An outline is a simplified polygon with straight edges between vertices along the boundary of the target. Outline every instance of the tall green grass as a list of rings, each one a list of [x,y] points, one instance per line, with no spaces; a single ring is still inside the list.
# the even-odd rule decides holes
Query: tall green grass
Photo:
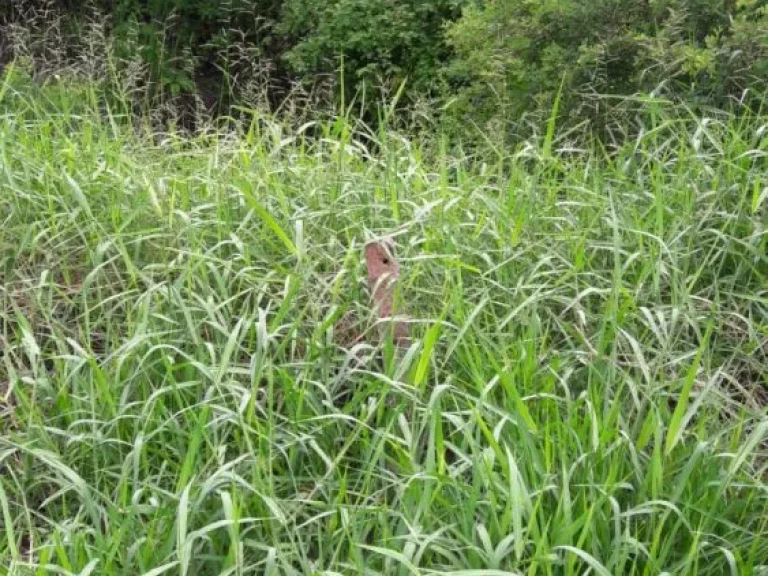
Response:
[[[440,141],[413,141],[384,129],[372,135],[344,121],[312,126],[314,138],[255,111],[250,127],[191,136],[149,134],[114,113],[88,86],[24,90],[7,81],[0,89],[0,410],[0,574],[504,574],[553,575],[761,574],[768,562],[768,343],[766,117],[699,118],[659,113],[637,139],[614,150],[572,150],[553,132],[516,150],[465,158]],[[334,345],[334,327],[345,312],[368,315],[360,250],[365,239],[395,233],[404,270],[399,284],[418,338],[400,361],[367,348],[363,365]]]

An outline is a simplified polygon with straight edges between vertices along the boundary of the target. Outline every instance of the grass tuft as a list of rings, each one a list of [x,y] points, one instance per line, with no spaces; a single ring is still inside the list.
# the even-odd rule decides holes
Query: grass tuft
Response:
[[[765,116],[713,119],[670,115],[609,154],[599,148],[573,151],[553,132],[513,152],[500,151],[485,163],[451,153],[450,144],[410,140],[393,132],[366,133],[340,118],[309,137],[262,115],[245,131],[149,134],[107,108],[94,89],[18,86],[8,75],[0,90],[0,510],[4,535],[0,544],[0,574],[529,574],[760,574],[768,562],[768,278]],[[369,236],[396,233],[403,267],[400,287],[417,334],[415,348],[398,362],[375,353],[360,365],[334,344],[334,331],[345,312],[369,315],[360,250]]]

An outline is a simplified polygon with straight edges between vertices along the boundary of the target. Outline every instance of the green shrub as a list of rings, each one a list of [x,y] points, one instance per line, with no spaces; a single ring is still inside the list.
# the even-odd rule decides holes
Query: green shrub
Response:
[[[350,89],[383,81],[396,85],[407,77],[411,86],[418,91],[427,91],[434,81],[441,63],[449,56],[444,40],[444,23],[458,17],[462,0],[339,0],[318,3],[312,0],[289,0],[284,7],[278,30],[286,37],[299,39],[286,54],[286,59],[294,70],[304,79],[312,79],[318,74],[335,73],[339,68],[340,54],[344,56],[345,79]]]
[[[725,105],[731,97],[741,97],[745,89],[752,89],[757,99],[766,86],[768,59],[768,15],[763,1],[672,0],[564,0],[543,3],[526,0],[490,1],[467,6],[459,20],[448,27],[447,40],[455,55],[445,69],[447,92],[456,96],[452,108],[454,118],[470,117],[482,124],[519,119],[524,113],[549,111],[562,81],[564,89],[559,109],[573,120],[588,119],[597,130],[605,128],[628,108],[605,96],[623,96],[654,92],[693,103]]]
[[[12,23],[28,29],[37,46],[31,55],[42,61],[53,53],[72,52],[70,60],[77,63],[90,59],[107,60],[120,71],[132,64],[140,64],[149,102],[154,105],[182,95],[199,95],[209,104],[218,104],[223,112],[236,94],[232,83],[245,84],[249,76],[269,68],[272,72],[283,47],[274,45],[278,40],[269,32],[278,19],[281,3],[277,1],[233,0],[218,3],[202,0],[94,0],[79,3],[67,0],[12,0],[0,7],[0,26]],[[105,49],[95,54],[92,39],[94,30],[104,35]],[[54,42],[50,42],[52,29],[56,31]]]
[[[52,51],[59,53],[64,43],[73,56],[70,60],[86,60],[90,47],[85,30],[94,22],[105,31],[111,54],[100,54],[95,60],[105,60],[113,55],[117,68],[140,67],[143,74],[141,85],[150,108],[179,97],[198,96],[209,106],[228,113],[230,103],[248,100],[241,90],[256,88],[268,93],[266,99],[276,105],[297,84],[312,87],[320,80],[338,90],[340,59],[344,56],[344,86],[349,98],[362,88],[399,86],[404,79],[415,92],[429,92],[449,54],[444,38],[444,22],[460,17],[461,0],[339,0],[319,3],[307,0],[231,0],[223,3],[204,0],[97,0],[81,3],[63,0],[14,0],[0,7],[0,23],[12,21],[30,29],[40,38],[50,38],[49,29],[60,31],[52,47],[39,43],[36,54],[42,66]]]
[[[365,104],[354,109],[375,122],[373,103],[393,94],[406,81],[409,96],[402,103],[427,102],[427,120],[436,115],[435,96],[448,112],[446,126],[466,139],[469,125],[476,125],[480,134],[507,141],[524,126],[521,120],[531,117],[536,126],[548,115],[562,84],[561,121],[571,125],[583,122],[602,139],[613,138],[616,127],[624,133],[652,95],[698,106],[728,107],[736,98],[758,107],[768,86],[768,8],[765,0],[330,0],[230,0],[222,3],[203,0],[12,0],[0,4],[0,65],[19,52],[48,73],[91,66],[116,89],[111,91],[144,112],[167,108],[196,113],[202,108],[229,114],[233,103],[257,108],[262,104],[281,105],[296,85],[312,88],[320,81],[331,89],[312,99],[324,105],[343,90],[348,103],[354,95]],[[32,31],[20,41],[4,36],[9,22]]]

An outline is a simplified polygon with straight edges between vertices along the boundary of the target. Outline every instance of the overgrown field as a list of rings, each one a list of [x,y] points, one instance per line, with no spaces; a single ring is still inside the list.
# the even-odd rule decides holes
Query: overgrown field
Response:
[[[551,129],[529,145],[480,158],[459,155],[450,143],[416,142],[383,130],[367,135],[344,121],[306,128],[313,138],[258,114],[248,130],[153,137],[111,113],[92,92],[51,91],[45,99],[5,85],[0,90],[0,411],[0,574],[498,574],[555,575],[764,574],[768,559],[768,302],[766,117],[701,119],[660,110],[637,139],[616,150],[573,150]],[[367,238],[395,233],[402,266],[399,288],[417,336],[407,356],[398,360],[372,344],[361,366],[334,343],[344,312],[369,313],[361,250]]]

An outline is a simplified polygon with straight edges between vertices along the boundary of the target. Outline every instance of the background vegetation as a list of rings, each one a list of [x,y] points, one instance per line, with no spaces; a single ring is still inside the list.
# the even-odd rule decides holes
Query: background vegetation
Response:
[[[96,51],[107,51],[111,58],[95,58],[102,65],[109,61],[112,82],[116,71],[145,88],[144,99],[154,108],[182,95],[187,113],[195,106],[230,114],[232,103],[258,103],[276,109],[301,85],[304,93],[318,93],[312,108],[319,102],[336,108],[340,95],[348,103],[356,96],[360,115],[373,124],[381,119],[376,106],[404,88],[399,104],[442,121],[441,126],[468,138],[467,126],[475,126],[474,136],[490,131],[510,141],[530,132],[530,125],[520,121],[530,115],[536,121],[546,118],[562,85],[561,122],[575,125],[586,122],[588,129],[605,140],[626,129],[648,95],[660,96],[698,108],[732,106],[737,102],[759,107],[768,82],[768,8],[765,0],[562,0],[541,3],[528,0],[359,0],[307,1],[101,0],[9,0],[0,9],[6,37],[5,59],[27,55],[42,73]]]
[[[0,5],[4,71],[0,86],[0,575],[454,574],[459,575],[765,575],[768,559],[768,123],[763,104],[766,57],[765,3],[688,1],[506,2],[258,2],[16,0]],[[399,360],[388,346],[369,339],[353,353],[337,344],[349,312],[359,319],[354,330],[373,332],[361,254],[363,241],[394,234],[402,263],[400,290],[413,324],[414,346]]]

